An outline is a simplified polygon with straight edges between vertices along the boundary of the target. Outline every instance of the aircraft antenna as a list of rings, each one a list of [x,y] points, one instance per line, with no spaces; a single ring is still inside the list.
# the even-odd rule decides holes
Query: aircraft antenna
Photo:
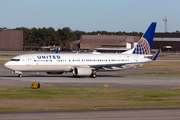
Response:
[[[165,21],[165,32],[167,32],[167,16],[164,17],[166,18],[162,20]]]

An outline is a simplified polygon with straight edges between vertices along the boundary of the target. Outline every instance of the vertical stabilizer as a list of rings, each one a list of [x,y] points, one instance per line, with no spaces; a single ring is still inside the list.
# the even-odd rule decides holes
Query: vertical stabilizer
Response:
[[[150,54],[153,40],[156,26],[156,23],[154,22],[153,21],[147,30],[141,38],[138,43],[134,49],[132,53],[135,54],[142,54],[146,55]]]
[[[55,52],[56,53],[58,53],[59,49],[58,47]]]

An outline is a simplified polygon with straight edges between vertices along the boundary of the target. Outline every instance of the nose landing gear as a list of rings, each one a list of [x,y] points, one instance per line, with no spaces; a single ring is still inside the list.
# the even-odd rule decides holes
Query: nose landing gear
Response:
[[[22,78],[22,74],[19,74],[18,77],[21,78]]]
[[[20,71],[12,71],[12,73],[14,73],[18,74],[18,77],[21,78],[22,78],[22,72]]]

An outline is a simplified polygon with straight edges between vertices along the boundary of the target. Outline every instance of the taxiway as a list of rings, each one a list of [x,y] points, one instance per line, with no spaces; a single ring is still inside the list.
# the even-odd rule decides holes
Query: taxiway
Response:
[[[155,89],[167,89],[176,88],[180,87],[180,76],[117,76],[101,75],[104,74],[112,74],[123,73],[121,74],[128,73],[142,73],[161,72],[159,73],[166,72],[178,72],[176,71],[160,71],[144,70],[128,69],[123,71],[111,72],[112,73],[104,72],[98,72],[96,78],[89,78],[88,76],[76,78],[72,77],[72,73],[65,73],[61,75],[49,75],[44,72],[40,72],[38,75],[36,72],[24,72],[22,78],[17,77],[17,74],[12,73],[2,65],[0,65],[0,86],[23,86],[27,87],[31,85],[32,81],[34,83],[41,83],[41,86],[66,86],[87,87],[102,87],[105,85],[103,84],[108,84],[108,87],[127,88],[134,88]]]

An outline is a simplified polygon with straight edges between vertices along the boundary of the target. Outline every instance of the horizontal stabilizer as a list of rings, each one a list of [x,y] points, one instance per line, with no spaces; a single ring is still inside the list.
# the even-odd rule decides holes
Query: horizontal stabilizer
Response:
[[[155,61],[157,58],[160,52],[160,50],[154,55],[155,56],[151,59]]]

